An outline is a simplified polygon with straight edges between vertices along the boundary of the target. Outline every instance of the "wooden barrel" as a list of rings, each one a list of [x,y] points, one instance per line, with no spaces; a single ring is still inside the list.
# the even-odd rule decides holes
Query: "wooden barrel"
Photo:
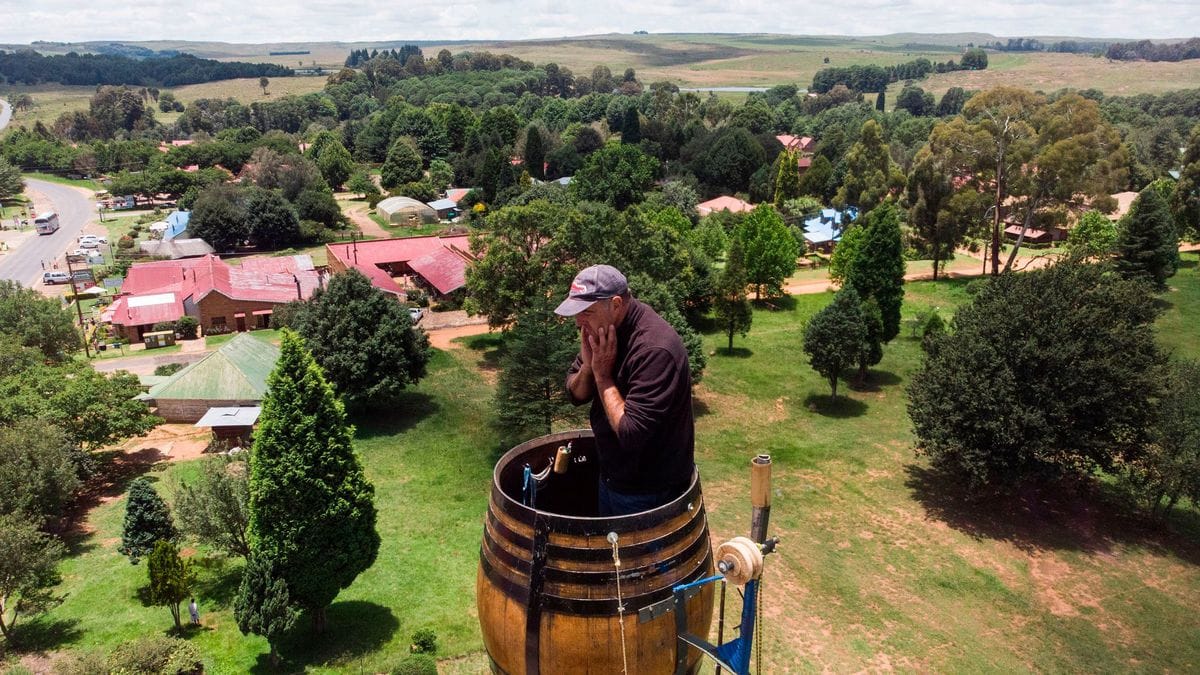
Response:
[[[528,441],[505,454],[496,465],[477,573],[477,609],[493,672],[506,674],[621,673],[625,662],[629,673],[650,675],[676,673],[676,619],[672,604],[672,587],[713,574],[713,559],[698,473],[685,493],[667,505],[637,514],[608,518],[597,517],[598,465],[590,429],[549,435]],[[566,474],[553,474],[538,488],[535,509],[521,504],[525,464],[536,473],[552,462],[558,447],[572,442],[572,458]],[[707,638],[712,617],[714,585],[706,584],[687,601],[688,632]],[[617,572],[607,534],[617,532],[620,563],[620,597],[625,609],[623,622],[618,611]],[[700,653],[688,648],[684,672],[693,673],[699,669]],[[624,655],[622,648],[622,622],[624,626]]]

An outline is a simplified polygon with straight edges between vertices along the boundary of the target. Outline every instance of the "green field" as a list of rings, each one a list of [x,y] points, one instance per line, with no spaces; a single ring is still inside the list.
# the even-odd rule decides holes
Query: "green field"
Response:
[[[697,452],[715,541],[745,533],[749,519],[747,459],[766,451],[776,460],[772,529],[784,542],[764,577],[764,672],[890,670],[994,672],[1009,671],[1194,671],[1200,667],[1200,546],[1200,513],[1183,511],[1162,527],[1129,518],[1102,490],[1089,500],[1040,493],[984,509],[953,501],[913,454],[903,388],[919,365],[920,347],[904,327],[865,387],[852,389],[840,404],[830,405],[827,386],[806,364],[800,349],[803,322],[832,297],[827,294],[797,295],[772,310],[757,308],[749,338],[735,340],[735,354],[724,354],[724,335],[706,334],[710,365],[696,390]],[[387,415],[358,424],[356,446],[376,491],[382,547],[375,565],[339,596],[329,612],[330,633],[316,640],[302,622],[283,643],[284,672],[381,672],[407,653],[410,633],[425,626],[437,630],[444,672],[485,672],[472,590],[491,468],[499,450],[490,426],[497,336],[464,338],[464,347],[435,354],[427,378]],[[194,462],[149,464],[127,455],[110,466],[86,520],[70,539],[71,556],[62,566],[64,604],[26,627],[22,640],[47,654],[110,648],[140,635],[165,632],[172,623],[167,610],[142,604],[147,574],[117,553],[126,485],[137,473],[148,473],[166,495],[197,468]],[[230,609],[241,562],[189,548],[201,574],[196,593],[205,627],[189,634],[215,673],[265,672],[265,641],[238,633]],[[1160,338],[1178,354],[1199,358],[1200,265],[1194,252],[1171,283],[1159,325]],[[946,315],[966,299],[965,280],[908,284],[904,317],[936,306]]]

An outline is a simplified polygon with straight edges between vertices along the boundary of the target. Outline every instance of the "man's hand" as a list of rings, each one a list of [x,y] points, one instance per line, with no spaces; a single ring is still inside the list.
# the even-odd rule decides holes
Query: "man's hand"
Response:
[[[588,347],[592,372],[598,387],[602,388],[606,384],[611,384],[617,351],[617,335],[615,325],[601,326],[596,334],[587,336]],[[584,358],[588,359],[588,353],[584,352]]]
[[[595,394],[596,390],[592,370],[592,351],[589,341],[590,333],[585,327],[580,329],[580,368],[568,379],[567,388],[574,402],[582,403],[591,399]]]

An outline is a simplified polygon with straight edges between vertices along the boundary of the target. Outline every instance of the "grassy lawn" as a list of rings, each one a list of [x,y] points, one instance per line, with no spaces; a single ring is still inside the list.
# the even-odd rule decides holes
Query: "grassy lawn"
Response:
[[[768,562],[764,588],[764,669],[770,673],[896,669],[926,671],[1192,671],[1200,666],[1200,549],[1200,516],[1182,511],[1161,529],[1126,517],[1109,505],[1103,491],[1087,503],[1041,496],[994,511],[949,500],[913,452],[903,389],[920,362],[920,345],[903,330],[863,388],[842,387],[846,397],[831,405],[827,385],[807,366],[800,348],[803,323],[831,298],[830,293],[794,296],[773,311],[756,308],[752,331],[726,355],[724,335],[706,334],[710,365],[696,390],[697,452],[715,542],[746,532],[749,513],[747,462],[754,453],[769,452],[776,462],[772,528],[784,543]],[[465,348],[435,353],[427,378],[392,411],[358,423],[356,446],[376,491],[382,547],[375,565],[339,596],[330,611],[330,634],[317,639],[300,623],[282,645],[288,672],[380,672],[406,653],[411,631],[427,626],[437,630],[444,672],[486,672],[474,610],[473,585],[491,467],[500,450],[490,429],[495,335],[461,339]],[[64,603],[27,627],[31,644],[46,649],[103,649],[171,626],[168,611],[141,603],[146,571],[117,554],[126,482],[138,471],[148,471],[168,497],[178,480],[197,470],[194,463],[159,464],[131,469],[100,498],[62,567]],[[240,563],[199,549],[197,594],[205,627],[189,636],[209,661],[210,672],[263,672],[266,644],[237,632],[230,609]],[[1200,357],[1200,337],[1194,327],[1200,307],[1200,261],[1190,253],[1165,299],[1159,334],[1180,355]],[[965,279],[908,284],[904,317],[935,306],[946,312],[967,300]]]
[[[102,189],[101,185],[95,181],[86,179],[82,180],[71,179],[52,174],[36,172],[27,172],[23,174],[26,177],[69,186],[83,188],[94,191]]]
[[[277,345],[282,341],[278,331],[273,329],[250,330],[248,334],[258,339]],[[219,347],[236,337],[240,333],[234,332],[208,336],[204,337],[206,347],[211,349]]]

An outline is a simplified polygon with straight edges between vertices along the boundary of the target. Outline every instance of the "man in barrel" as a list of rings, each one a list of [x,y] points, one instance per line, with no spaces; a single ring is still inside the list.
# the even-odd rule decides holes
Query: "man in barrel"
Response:
[[[580,331],[581,349],[568,373],[565,386],[576,406],[591,401],[590,419],[600,463],[599,509],[601,516],[625,515],[658,507],[680,496],[689,486],[694,469],[694,427],[688,354],[678,333],[650,307],[630,296],[626,277],[613,266],[597,265],[584,269],[574,278],[567,298],[555,310],[560,316],[573,317]]]

